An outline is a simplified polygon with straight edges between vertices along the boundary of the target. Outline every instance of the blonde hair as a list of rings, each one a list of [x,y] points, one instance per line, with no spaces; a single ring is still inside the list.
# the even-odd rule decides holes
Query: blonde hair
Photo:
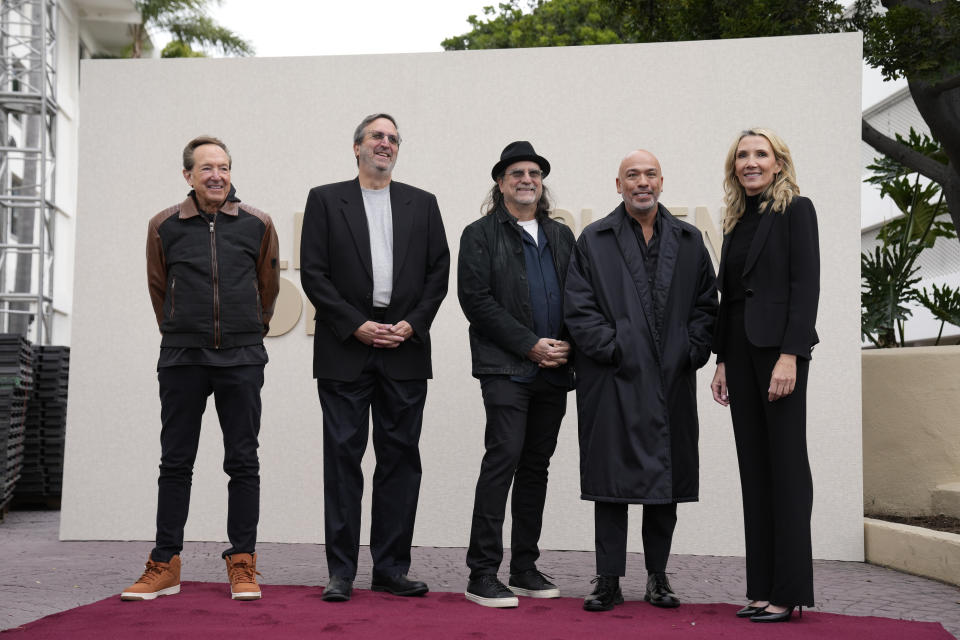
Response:
[[[763,213],[768,203],[771,211],[782,214],[793,198],[800,194],[793,161],[787,144],[773,131],[765,128],[756,127],[741,132],[728,151],[724,167],[724,202],[726,209],[723,221],[723,234],[730,233],[744,213],[746,204],[746,194],[736,175],[736,154],[740,141],[746,136],[761,136],[769,142],[776,159],[781,165],[781,169],[775,176],[773,181],[760,196],[760,212]]]

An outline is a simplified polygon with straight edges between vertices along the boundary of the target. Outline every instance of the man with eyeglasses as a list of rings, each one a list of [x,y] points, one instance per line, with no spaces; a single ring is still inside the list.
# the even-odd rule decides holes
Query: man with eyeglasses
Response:
[[[550,173],[550,165],[526,140],[509,143],[490,173],[495,183],[488,194],[485,215],[464,229],[461,240],[458,269],[458,297],[469,324],[473,376],[479,379],[486,413],[485,448],[476,489],[467,562],[470,572],[465,598],[482,606],[501,608],[518,607],[518,595],[539,598],[559,598],[559,589],[537,567],[549,463],[556,447],[559,429],[566,409],[566,396],[572,385],[569,342],[565,338],[562,294],[574,237],[569,227],[549,217],[550,204],[543,178]],[[509,588],[496,577],[503,557],[502,531],[508,493],[513,484],[511,512],[512,522]]]
[[[402,596],[421,596],[428,592],[427,584],[407,578],[421,476],[419,443],[428,379],[432,377],[429,328],[448,289],[449,252],[440,212],[434,194],[391,180],[401,141],[394,117],[382,112],[365,117],[354,131],[353,151],[358,165],[357,179],[312,188],[307,198],[301,240],[301,280],[304,291],[316,309],[313,364],[323,416],[323,438],[325,547],[330,580],[321,598],[332,603],[350,600],[358,562],[363,478],[361,462],[367,443],[371,409],[376,467],[373,480],[370,545],[373,562],[372,589]]]

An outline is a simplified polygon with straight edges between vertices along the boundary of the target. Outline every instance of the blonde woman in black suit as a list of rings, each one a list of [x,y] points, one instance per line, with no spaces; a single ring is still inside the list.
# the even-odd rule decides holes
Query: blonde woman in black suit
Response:
[[[810,525],[813,491],[806,444],[806,386],[811,349],[818,341],[815,326],[819,293],[819,251],[816,213],[810,200],[799,195],[793,162],[787,145],[771,130],[756,128],[742,132],[727,154],[724,181],[726,213],[723,223],[724,237],[717,284],[722,294],[713,350],[717,353],[717,369],[710,388],[716,403],[730,407],[738,456],[744,513],[748,605],[736,613],[755,622],[789,622],[795,607],[814,605]]]

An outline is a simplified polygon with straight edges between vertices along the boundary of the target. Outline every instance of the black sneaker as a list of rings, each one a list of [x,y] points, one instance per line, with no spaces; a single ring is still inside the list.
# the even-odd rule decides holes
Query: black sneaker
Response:
[[[506,587],[494,574],[482,575],[475,579],[469,580],[465,595],[467,599],[482,606],[497,608],[513,608],[518,607],[518,599],[511,590]]]
[[[583,608],[588,611],[607,611],[612,610],[615,605],[623,604],[624,600],[619,584],[619,576],[598,575],[591,583],[595,583],[596,586],[593,592],[585,598]]]
[[[517,574],[511,574],[509,580],[509,590],[518,595],[534,598],[559,598],[560,592],[556,585],[547,580],[548,576],[535,569],[531,569]]]

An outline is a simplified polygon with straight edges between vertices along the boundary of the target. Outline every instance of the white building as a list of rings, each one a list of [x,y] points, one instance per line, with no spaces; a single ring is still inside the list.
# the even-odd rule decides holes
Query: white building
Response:
[[[0,5],[0,332],[23,332],[34,342],[48,344],[68,344],[70,339],[70,314],[73,306],[74,230],[77,211],[77,178],[80,159],[78,143],[80,59],[119,56],[130,41],[130,26],[141,21],[133,0],[4,0]]]

